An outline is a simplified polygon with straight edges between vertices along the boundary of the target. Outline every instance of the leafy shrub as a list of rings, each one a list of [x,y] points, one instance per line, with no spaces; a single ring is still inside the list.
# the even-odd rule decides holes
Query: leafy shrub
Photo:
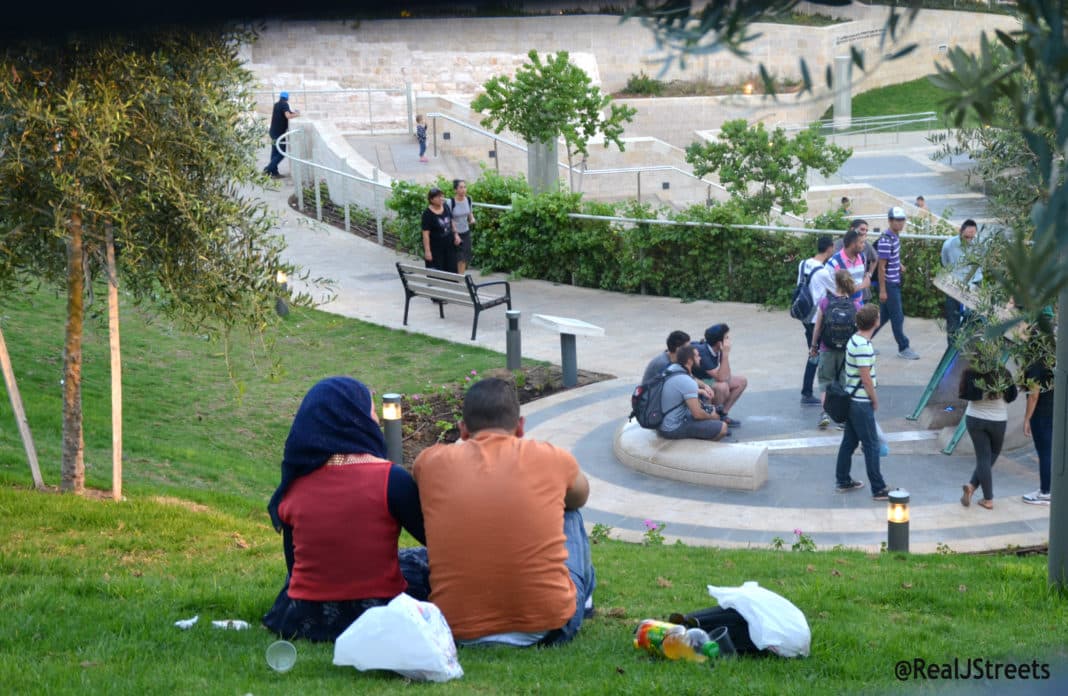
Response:
[[[643,71],[637,75],[631,74],[623,91],[628,94],[651,96],[659,96],[663,93],[665,86],[664,82],[655,78],[649,77]]]

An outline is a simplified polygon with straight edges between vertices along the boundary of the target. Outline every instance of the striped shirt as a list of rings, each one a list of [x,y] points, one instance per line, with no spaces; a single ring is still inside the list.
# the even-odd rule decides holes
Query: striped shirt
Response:
[[[838,269],[844,269],[848,271],[856,287],[859,287],[864,282],[866,273],[866,265],[863,253],[857,255],[855,259],[851,262],[844,251],[840,251],[829,259],[827,263],[831,270],[832,275],[836,273]],[[855,303],[859,305],[863,303],[863,289],[859,289],[852,296]]]
[[[886,259],[886,284],[900,285],[901,281],[900,262],[900,237],[887,227],[876,243],[876,250],[880,260]]]
[[[846,393],[852,393],[855,386],[860,385],[852,397],[854,401],[863,402],[870,402],[870,398],[860,380],[860,368],[865,367],[870,368],[870,374],[873,386],[877,386],[877,381],[874,348],[870,340],[856,332],[849,340],[846,350],[846,359],[844,369]]]

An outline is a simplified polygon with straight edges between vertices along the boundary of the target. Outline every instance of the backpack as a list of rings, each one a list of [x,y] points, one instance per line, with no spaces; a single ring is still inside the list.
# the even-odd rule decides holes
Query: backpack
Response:
[[[821,334],[821,341],[826,348],[833,350],[845,350],[849,340],[856,331],[856,308],[851,297],[837,297],[828,293],[829,302],[825,311]]]
[[[800,280],[794,290],[789,311],[790,316],[805,323],[812,315],[813,310],[815,306],[809,289],[810,281],[813,273],[820,268],[818,266],[814,268]],[[799,267],[799,277],[803,268],[804,260]]]
[[[667,412],[672,411],[686,403],[680,403],[666,412],[662,410],[662,403],[661,398],[666,380],[670,376],[668,372],[669,367],[663,370],[650,380],[636,387],[631,395],[631,402],[632,410],[627,422],[636,418],[640,427],[648,429],[657,429],[662,423]]]

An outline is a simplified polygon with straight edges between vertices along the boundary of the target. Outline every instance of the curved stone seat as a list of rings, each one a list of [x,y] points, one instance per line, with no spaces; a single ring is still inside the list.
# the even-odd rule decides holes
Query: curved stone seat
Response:
[[[617,460],[630,468],[653,476],[713,487],[743,490],[757,490],[766,483],[768,467],[767,446],[705,441],[694,439],[672,440],[659,437],[655,431],[640,427],[637,423],[624,421],[614,434],[613,451]]]

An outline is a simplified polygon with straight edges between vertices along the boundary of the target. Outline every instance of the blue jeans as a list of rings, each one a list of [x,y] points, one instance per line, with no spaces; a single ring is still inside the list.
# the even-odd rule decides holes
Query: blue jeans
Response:
[[[577,634],[586,615],[586,601],[592,597],[596,584],[596,575],[592,562],[589,543],[580,510],[573,510],[564,512],[563,528],[567,553],[566,565],[576,589],[576,611],[563,627],[550,631],[538,645],[555,645],[568,642]],[[400,555],[401,570],[409,584],[408,593],[419,599],[425,599],[430,593],[430,581],[426,547],[402,549]],[[417,593],[426,593],[420,598]],[[523,601],[522,597],[515,601]]]
[[[1053,422],[1052,417],[1033,416],[1030,420],[1031,431],[1034,445],[1039,461],[1040,491],[1045,494],[1049,494],[1051,490],[1051,457],[1053,434]]]
[[[814,363],[810,360],[806,360],[806,365],[802,383],[802,388],[801,392],[802,396],[813,396],[813,385],[817,370],[818,362]],[[806,351],[811,347],[814,329],[814,323],[804,323],[805,333]]]
[[[964,309],[962,303],[956,299],[947,296],[945,303],[945,313],[947,332],[947,342],[949,347],[953,346],[954,336],[961,327],[964,317]]]
[[[424,138],[423,140],[419,140],[419,156],[420,158],[424,156],[427,148],[427,142]]]
[[[269,163],[265,169],[266,173],[279,175],[278,166],[285,157],[285,143],[279,143],[277,138],[272,140],[271,149],[271,155]]]
[[[881,302],[880,307],[881,313],[880,326],[875,330],[876,334],[889,320],[899,352],[909,348],[909,339],[905,334],[903,330],[904,317],[900,284],[887,283],[886,288],[887,298],[886,302]]]
[[[850,473],[852,456],[858,445],[862,445],[867,474],[873,495],[880,493],[887,488],[880,471],[879,450],[879,442],[875,424],[874,411],[870,402],[852,400],[836,462],[836,484],[840,487],[849,485],[852,480]]]

